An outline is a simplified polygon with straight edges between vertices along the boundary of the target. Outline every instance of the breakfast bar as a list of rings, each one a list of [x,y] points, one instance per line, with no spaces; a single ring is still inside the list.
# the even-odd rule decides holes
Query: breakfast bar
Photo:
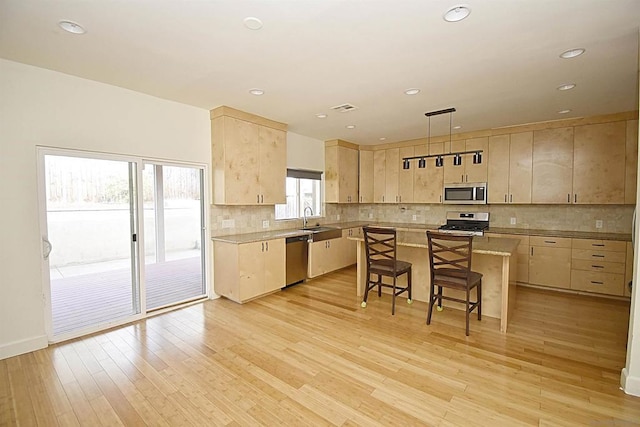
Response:
[[[482,315],[500,319],[500,331],[506,334],[509,316],[515,305],[516,287],[517,250],[518,240],[507,238],[477,236],[473,238],[472,250],[473,254],[472,263],[473,270],[483,274],[483,302]],[[413,299],[427,302],[429,295],[430,270],[427,238],[424,230],[414,230],[402,231],[398,230],[397,236],[398,254],[398,259],[412,263],[412,277]],[[348,238],[357,241],[357,295],[363,295],[366,279],[366,254],[363,236],[353,236]],[[454,302],[446,301],[442,305],[462,309],[462,305]],[[399,285],[404,287],[406,279],[404,275],[400,280]],[[453,295],[453,291],[447,290],[449,294]]]

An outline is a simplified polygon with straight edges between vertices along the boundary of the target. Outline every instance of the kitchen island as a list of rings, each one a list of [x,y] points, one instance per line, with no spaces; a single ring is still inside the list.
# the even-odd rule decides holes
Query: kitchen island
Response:
[[[500,332],[505,333],[507,329],[509,316],[515,306],[516,288],[517,248],[519,241],[515,239],[494,237],[477,236],[473,238],[472,253],[472,269],[483,274],[483,288],[482,315],[500,319]],[[416,231],[397,231],[398,259],[412,263],[412,294],[414,300],[427,302],[429,298],[429,290],[430,272],[428,246],[425,230]],[[363,236],[353,236],[348,238],[357,241],[357,295],[363,295],[366,279],[366,256]],[[443,305],[461,309],[464,305],[449,301],[443,301]],[[402,276],[399,280],[399,286],[404,286],[406,282],[406,276]],[[448,295],[453,295],[454,291],[447,289]]]

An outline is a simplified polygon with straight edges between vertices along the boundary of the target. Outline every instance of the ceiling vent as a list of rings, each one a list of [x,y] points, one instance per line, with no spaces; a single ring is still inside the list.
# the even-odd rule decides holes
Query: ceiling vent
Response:
[[[342,113],[352,111],[358,109],[358,107],[348,103],[347,103],[332,107],[329,109]]]

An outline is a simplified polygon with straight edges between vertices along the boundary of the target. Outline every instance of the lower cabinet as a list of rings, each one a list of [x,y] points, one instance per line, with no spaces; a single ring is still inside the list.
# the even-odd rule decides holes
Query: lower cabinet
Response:
[[[242,303],[284,287],[286,279],[286,267],[285,238],[265,241],[238,244],[216,241],[214,243],[214,288],[216,293],[237,302]]]
[[[360,232],[360,228],[353,228],[349,229],[342,229],[342,238],[331,239],[323,241],[309,243],[309,254],[308,277],[312,278],[352,265],[356,263],[357,253],[357,242],[347,238],[351,236],[358,236]]]
[[[546,237],[536,236],[530,236],[529,269],[529,283],[539,285],[568,289],[571,287],[571,263],[572,259],[571,238],[565,238]]]
[[[571,289],[581,291],[593,292],[610,295],[623,296],[624,291],[626,252],[626,243],[621,241],[610,241],[586,239],[572,239],[572,252]]]

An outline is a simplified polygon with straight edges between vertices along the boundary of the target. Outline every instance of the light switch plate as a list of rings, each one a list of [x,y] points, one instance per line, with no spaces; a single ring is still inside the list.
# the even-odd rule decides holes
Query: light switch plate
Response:
[[[412,220],[415,221],[417,220],[417,215],[413,214],[415,215],[412,215]]]
[[[337,214],[336,216],[336,220],[338,220],[339,222],[340,218],[340,214]]]
[[[233,228],[235,225],[235,220],[233,219],[222,220],[222,228]]]
[[[516,219],[515,217],[511,217],[510,219],[510,223],[511,225],[515,225],[516,223]]]
[[[596,220],[595,228],[597,229],[601,229],[603,226],[603,221],[601,220]]]
[[[369,213],[368,218],[371,219],[373,218],[373,213]]]
[[[263,228],[268,228],[269,226],[269,221],[267,220],[263,220],[262,224]]]

